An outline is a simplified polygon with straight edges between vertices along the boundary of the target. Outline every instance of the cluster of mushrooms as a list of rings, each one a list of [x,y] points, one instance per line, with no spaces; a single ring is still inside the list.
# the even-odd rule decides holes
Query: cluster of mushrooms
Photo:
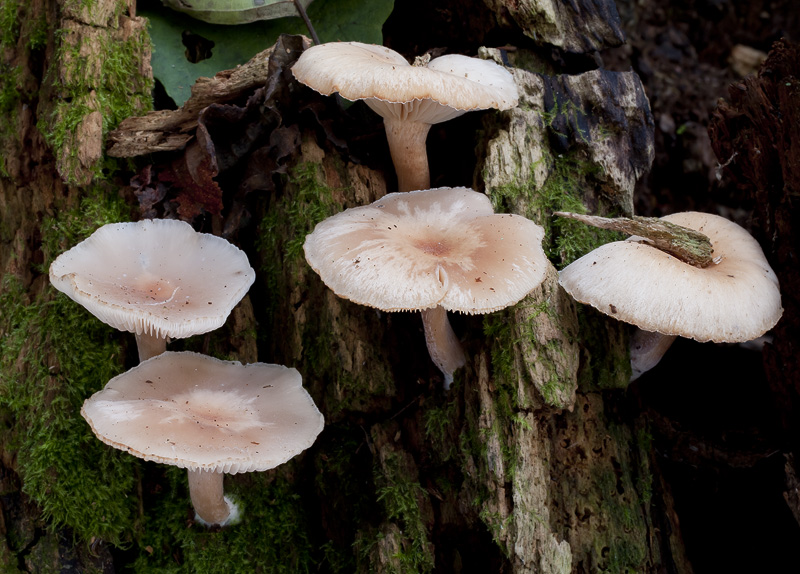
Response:
[[[312,47],[304,52],[291,70],[298,81],[327,96],[337,92],[347,100],[362,100],[383,118],[390,150],[397,174],[399,191],[366,206],[349,209],[320,223],[304,242],[307,262],[338,296],[387,311],[420,310],[430,356],[442,372],[446,390],[452,384],[454,371],[466,363],[464,353],[448,322],[446,311],[489,313],[517,303],[543,282],[549,263],[541,247],[543,228],[518,215],[494,214],[486,195],[464,188],[431,189],[425,142],[431,124],[454,118],[470,110],[507,109],[517,106],[518,96],[512,74],[493,62],[451,54],[431,60],[418,58],[413,65],[389,48],[353,43],[332,43]],[[778,281],[757,242],[740,226],[716,215],[685,212],[662,218],[671,226],[700,232],[713,247],[714,257],[700,263],[681,258],[681,250],[666,252],[648,238],[633,236],[626,241],[605,245],[559,272],[559,282],[577,301],[592,305],[604,313],[639,327],[631,338],[632,381],[656,364],[677,335],[702,341],[741,342],[756,339],[774,326],[782,314]]]
[[[52,284],[110,326],[136,334],[141,364],[111,381],[85,403],[81,412],[101,441],[142,458],[188,468],[191,500],[202,523],[225,525],[236,519],[236,506],[223,492],[223,473],[266,470],[284,462],[311,445],[325,424],[295,369],[260,363],[244,365],[189,352],[166,352],[166,339],[186,337],[219,328],[256,278],[244,252],[219,237],[195,232],[189,224],[168,219],[106,225],[80,244],[59,256],[49,269]],[[402,56],[384,47],[353,43],[329,43],[307,49],[292,68],[295,79],[321,93],[362,101],[383,117],[400,189],[369,205],[348,209],[319,223],[303,244],[307,262],[339,297],[386,311],[421,311],[428,350],[449,389],[455,371],[466,363],[465,354],[447,319],[447,312],[489,313],[517,303],[543,282],[550,264],[542,250],[543,228],[520,215],[494,213],[487,195],[465,188],[431,188],[425,142],[430,126],[473,110],[516,107],[519,96],[511,73],[492,62],[455,54],[409,64]],[[705,266],[691,264],[640,236],[603,246],[561,270],[560,283],[577,300],[643,329],[632,340],[633,379],[656,363],[676,335],[704,341],[744,341],[757,338],[775,325],[782,313],[777,279],[756,241],[738,225],[710,214],[684,213],[662,218],[670,224],[705,233],[715,253]]]
[[[119,330],[135,333],[141,364],[107,382],[105,388],[86,400],[80,411],[98,438],[107,444],[144,459],[187,468],[191,500],[199,523],[222,526],[233,523],[239,518],[239,507],[223,493],[223,474],[266,470],[276,467],[311,446],[324,425],[324,418],[303,386],[300,374],[294,369],[272,364],[224,361],[198,353],[166,351],[167,339],[183,338],[220,328],[253,283],[256,275],[243,252],[222,238],[197,232],[187,223],[171,219],[104,225],[83,242],[56,257],[49,270],[51,283],[102,321]]]

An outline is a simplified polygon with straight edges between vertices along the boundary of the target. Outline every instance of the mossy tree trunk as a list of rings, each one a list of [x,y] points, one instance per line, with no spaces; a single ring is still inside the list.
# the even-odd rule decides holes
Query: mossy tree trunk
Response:
[[[120,544],[124,538],[112,523],[133,518],[134,466],[88,442],[77,410],[86,394],[97,390],[100,380],[123,369],[126,343],[57,296],[47,280],[47,267],[54,256],[103,223],[130,218],[132,212],[106,174],[115,167],[104,159],[104,135],[123,118],[150,109],[150,45],[144,21],[135,17],[131,2],[103,0],[87,3],[70,0],[0,1],[0,109],[0,271],[0,411],[2,418],[2,517],[0,521],[0,561],[5,571],[61,571],[68,563],[83,571],[99,570],[112,563],[108,544]],[[105,506],[108,497],[128,500],[115,508]],[[116,483],[109,491],[103,486]]]
[[[544,285],[512,308],[484,317],[451,317],[469,359],[448,393],[427,353],[418,313],[384,313],[337,298],[305,263],[301,242],[317,221],[344,208],[369,203],[396,187],[380,121],[357,104],[348,110],[294,83],[288,68],[307,43],[292,37],[254,60],[251,87],[222,90],[216,103],[162,129],[197,137],[140,161],[137,185],[127,186],[126,163],[111,171],[99,143],[123,117],[142,114],[146,104],[149,53],[140,22],[126,3],[96,0],[88,13],[76,2],[35,1],[26,6],[5,0],[2,12],[19,14],[3,35],[5,77],[3,93],[5,167],[0,183],[1,288],[0,403],[4,422],[0,556],[9,571],[47,571],[73,564],[83,570],[326,572],[687,572],[678,525],[652,451],[648,426],[624,394],[630,372],[626,328],[573,303],[557,284],[557,268],[607,239],[609,235],[550,217],[556,209],[630,216],[634,184],[652,161],[652,117],[636,74],[597,70],[572,76],[532,72],[549,67],[535,50],[512,53],[521,106],[505,113],[477,112],[432,130],[429,142],[436,185],[468,185],[489,195],[497,210],[524,214],[548,230],[545,248],[554,264]],[[154,215],[188,217],[198,229],[223,235],[244,248],[257,272],[257,283],[221,331],[172,345],[245,361],[274,362],[296,367],[326,418],[326,428],[312,449],[275,471],[229,477],[225,488],[244,503],[243,523],[222,531],[207,531],[193,521],[183,472],[141,462],[96,442],[78,413],[81,401],[136,361],[132,337],[112,332],[49,286],[46,271],[53,257],[105,222]],[[614,18],[599,28],[604,12],[564,25],[570,14],[516,2],[513,14],[488,1],[482,8],[500,25],[522,27],[530,38],[544,25],[551,40],[576,51],[620,40]],[[216,160],[214,170],[186,175],[187,155]],[[109,67],[108,46],[123,43],[130,49],[121,66]],[[224,208],[216,211],[207,198],[217,191]],[[213,86],[228,86],[236,77],[230,73]],[[483,57],[503,58],[498,50],[485,50]]]

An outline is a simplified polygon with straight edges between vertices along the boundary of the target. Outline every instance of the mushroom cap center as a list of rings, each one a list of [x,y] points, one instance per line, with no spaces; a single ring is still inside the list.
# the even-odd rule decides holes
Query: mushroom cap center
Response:
[[[249,429],[265,427],[271,425],[261,421],[251,407],[254,399],[247,399],[235,392],[231,391],[203,389],[197,389],[174,396],[171,401],[164,403],[166,408],[174,412],[164,418],[164,422],[194,422],[204,428],[217,429],[223,432],[243,432]]]
[[[86,278],[85,283],[88,292],[103,293],[107,301],[113,303],[121,305],[136,306],[142,305],[147,306],[165,305],[176,300],[180,290],[180,285],[171,279],[155,275],[145,270],[133,277],[129,277],[128,273],[122,273],[114,282],[101,278]]]
[[[419,241],[415,243],[415,247],[427,254],[439,257],[445,257],[451,252],[451,246],[445,241],[432,238],[433,239]]]
[[[520,216],[509,214],[494,214],[490,200],[483,194],[464,188],[441,188],[403,193],[390,194],[370,205],[349,209],[320,223],[307,238],[304,246],[307,261],[338,296],[388,311],[424,309],[436,306],[468,313],[490,312],[517,302],[543,280],[548,264],[541,245],[544,233],[541,227]]]

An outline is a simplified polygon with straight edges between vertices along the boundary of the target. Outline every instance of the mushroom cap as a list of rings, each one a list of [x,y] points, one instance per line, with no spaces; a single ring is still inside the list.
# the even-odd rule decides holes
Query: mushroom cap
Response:
[[[717,215],[694,212],[667,215],[664,220],[698,231],[708,236],[714,250],[715,262],[706,268],[694,267],[633,237],[604,245],[575,261],[560,272],[559,282],[573,298],[617,319],[649,331],[692,338],[702,342],[743,342],[759,337],[777,323],[782,313],[781,300],[777,277],[769,265],[758,243],[748,232],[738,225]]]
[[[297,370],[279,365],[256,363],[244,365],[234,361],[224,361],[196,353],[169,351],[145,361],[128,371],[111,379],[104,388],[85,401],[81,412],[98,438],[107,444],[149,461],[155,461],[193,470],[232,473],[267,470],[276,467],[311,446],[324,425],[323,417],[302,385],[302,379]]]
[[[240,301],[254,281],[255,275],[244,252],[220,237],[197,232],[187,223],[176,220],[145,220],[137,222],[109,224],[100,228],[84,241],[58,256],[50,267],[50,282],[102,321],[120,330],[162,337],[183,338],[213,330],[223,325],[234,306]]]
[[[325,95],[337,92],[348,100],[363,100],[382,117],[424,122],[433,124],[457,117],[466,111],[493,108],[503,110],[517,106],[518,94],[512,75],[502,67],[493,62],[460,55],[448,55],[433,59],[425,66],[412,66],[400,54],[386,47],[355,42],[332,42],[311,47],[304,52],[292,68],[292,72],[298,81]]]
[[[304,246],[307,262],[338,296],[387,311],[418,310],[438,306],[470,314],[492,312],[516,303],[543,281],[549,264],[541,246],[544,232],[540,226],[519,215],[494,213],[490,201],[485,195],[466,188],[440,188],[389,194],[370,205],[348,209],[321,222],[306,239]]]

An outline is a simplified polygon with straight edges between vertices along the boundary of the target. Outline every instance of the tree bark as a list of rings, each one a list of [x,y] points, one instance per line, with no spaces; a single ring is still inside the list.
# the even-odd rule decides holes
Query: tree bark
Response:
[[[0,181],[0,266],[3,270],[0,361],[3,438],[0,558],[11,568],[30,571],[76,564],[85,569],[153,571],[178,564],[192,571],[217,556],[231,572],[253,563],[272,571],[379,572],[689,572],[671,499],[652,452],[648,424],[623,393],[630,375],[626,328],[575,304],[558,285],[555,266],[544,283],[513,308],[487,316],[451,318],[468,360],[448,393],[428,356],[419,314],[378,312],[336,297],[304,262],[301,243],[316,221],[348,207],[372,202],[392,189],[391,163],[380,119],[348,111],[294,82],[288,69],[309,41],[286,37],[247,68],[203,83],[220,99],[192,100],[181,110],[128,121],[112,134],[114,156],[158,152],[141,160],[131,186],[102,171],[104,134],[124,119],[104,103],[123,88],[101,64],[103,42],[134,38],[143,25],[127,4],[101,0],[90,14],[69,7],[75,3],[36,0],[22,12],[16,45],[6,45],[6,64],[20,69],[16,84],[20,97],[7,112],[3,137],[5,172]],[[81,401],[135,361],[134,338],[99,327],[47,284],[47,266],[54,256],[109,219],[181,216],[244,247],[257,271],[256,284],[220,332],[170,345],[250,361],[276,362],[297,368],[326,419],[326,429],[310,450],[273,472],[227,477],[226,491],[243,501],[243,523],[224,531],[206,531],[193,523],[184,473],[176,473],[97,444],[78,414]],[[452,123],[456,132],[469,134],[459,150],[477,150],[475,156],[449,158],[467,167],[465,183],[490,196],[497,210],[523,214],[547,228],[546,251],[557,268],[609,237],[550,217],[558,209],[631,216],[634,185],[653,161],[653,121],[636,74],[597,70],[576,75],[538,75],[519,53],[513,73],[521,94],[520,107],[506,112],[478,112]],[[149,51],[139,43],[129,75],[147,78]],[[73,326],[96,350],[68,358]],[[47,22],[47,46],[32,51],[29,30],[37,22]],[[63,464],[50,458],[63,442],[79,445]],[[147,94],[148,83],[131,79],[130,99]],[[264,77],[261,87],[243,88],[238,78]],[[93,482],[102,503],[89,502],[86,482]],[[446,124],[430,136],[429,147],[439,147]],[[617,22],[609,21],[608,43],[615,43]],[[499,50],[485,50],[484,57],[503,58]],[[27,434],[44,441],[35,448]]]

